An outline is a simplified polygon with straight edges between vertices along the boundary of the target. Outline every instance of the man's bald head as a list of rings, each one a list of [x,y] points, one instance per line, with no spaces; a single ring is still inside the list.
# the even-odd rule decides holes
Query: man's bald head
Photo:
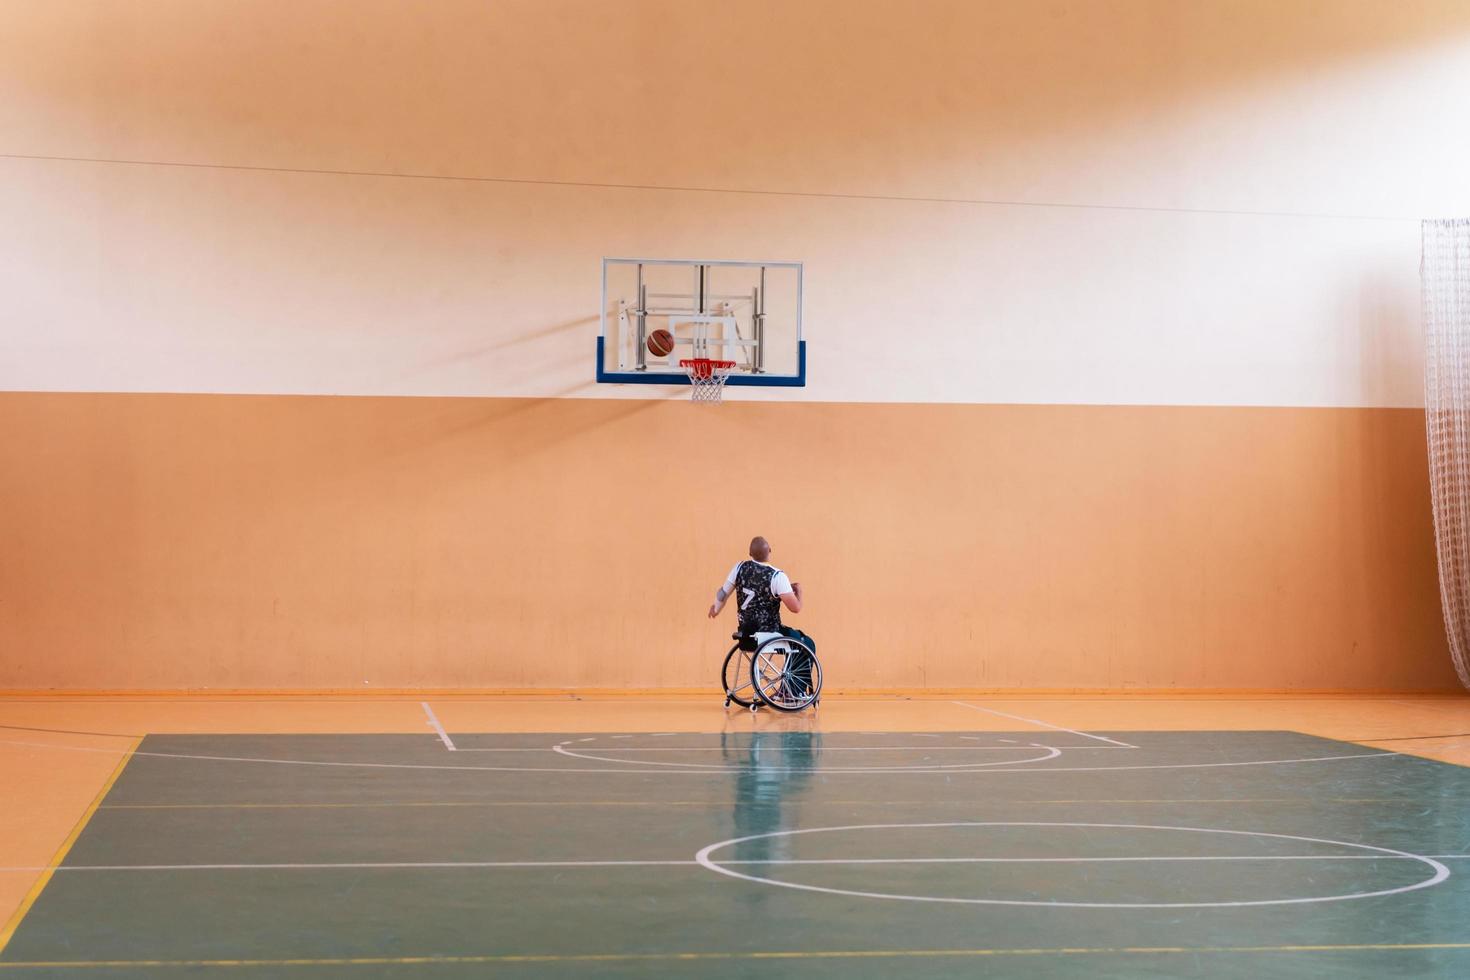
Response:
[[[749,549],[749,553],[750,557],[758,561],[764,562],[769,558],[771,551],[771,547],[765,538],[757,536],[752,539]]]

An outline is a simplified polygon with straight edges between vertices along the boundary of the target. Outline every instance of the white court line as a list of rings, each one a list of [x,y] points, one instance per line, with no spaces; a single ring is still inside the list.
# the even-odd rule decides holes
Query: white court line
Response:
[[[1372,860],[1418,860],[1424,857],[1439,859],[1470,859],[1470,855],[1426,855],[1389,853],[1365,855],[1183,855],[1157,856],[1077,857],[944,857],[920,858],[844,858],[822,859],[746,859],[717,862],[721,864],[826,865],[944,864],[1101,863],[1158,862],[1261,861]]]
[[[1450,869],[1435,859],[1392,848],[1289,834],[1166,825],[1076,822],[983,821],[900,824],[871,824],[805,828],[754,834],[710,844],[695,854],[695,859],[708,870],[737,879],[789,889],[851,897],[931,903],[1031,907],[1132,909],[1225,908],[1325,903],[1391,896],[1432,887],[1451,877]],[[1434,871],[1430,878],[1398,887],[1330,895],[1203,902],[1091,902],[1029,899],[969,898],[868,891],[832,887],[774,878],[738,871],[710,857],[712,853],[757,840],[789,839],[824,833],[879,830],[905,830],[947,828],[986,828],[1015,827],[1148,830],[1263,838],[1341,847],[1415,861]]]
[[[651,770],[647,768],[626,769],[551,767],[510,767],[286,759],[137,751],[131,756],[189,760],[343,768],[358,768],[518,773],[651,775],[660,772],[672,775],[724,775],[730,770],[705,768]],[[1120,771],[1213,768],[1276,765],[1400,757],[1401,753],[1389,751],[1356,754],[1210,763],[1185,763],[1087,767],[989,768],[902,767],[874,769],[813,768],[804,772],[838,774],[862,774],[866,772],[879,772],[895,774],[1004,774],[1027,773],[1104,773]],[[128,751],[124,748],[107,748],[40,743],[0,738],[0,744],[55,750],[122,755]]]
[[[919,763],[912,765],[798,765],[794,767],[777,767],[773,765],[731,765],[724,763],[658,763],[652,760],[635,760],[604,755],[593,755],[588,752],[574,752],[566,746],[571,742],[557,742],[550,750],[567,757],[617,765],[662,765],[682,770],[697,768],[725,773],[827,773],[913,773],[917,771],[973,771],[1005,765],[1027,765],[1031,763],[1044,763],[1061,755],[1061,749],[1050,745],[1015,745],[1017,749],[1041,749],[1042,754],[1001,763],[958,763],[943,765],[932,763]],[[612,752],[623,751],[615,746],[606,750]],[[578,739],[579,742],[591,742],[593,739]],[[731,749],[736,752],[747,751],[752,749]]]
[[[445,746],[448,751],[456,751],[456,747],[451,739],[431,708],[429,704],[425,700],[421,705],[428,718],[428,722],[434,729]]]
[[[980,706],[961,701],[953,701],[952,703],[995,715],[1024,722],[1053,730],[1065,732],[1081,737],[1094,739],[1124,748],[1138,748],[1133,745],[1103,736],[1097,735],[1052,724],[1048,722],[1004,712],[994,709]]]
[[[1417,855],[1406,853],[1316,855],[1195,855],[1088,857],[951,857],[911,858],[747,859],[720,861],[721,865],[852,865],[1094,863],[1208,862],[1223,861],[1311,861],[1418,860],[1470,860],[1470,854]],[[242,863],[162,864],[138,865],[63,865],[50,869],[59,872],[286,870],[385,870],[570,868],[702,866],[698,860],[600,860],[388,862]],[[0,867],[0,873],[33,873],[49,870],[42,866]]]
[[[634,747],[612,746],[602,747],[599,751],[624,753],[683,752],[727,752],[756,751],[760,753],[783,752],[789,751],[822,754],[829,752],[911,751],[915,752],[954,751],[972,752],[981,751],[1013,751],[1039,745],[1016,743],[1010,745],[981,745],[959,746],[928,745],[890,746],[837,746],[815,745],[807,746],[746,744],[726,746],[652,747]],[[554,747],[521,747],[487,748],[459,747],[458,752],[554,752]],[[1122,745],[1069,745],[1065,746],[1043,746],[1068,751],[1120,749]],[[582,739],[578,742],[585,742],[591,739]]]

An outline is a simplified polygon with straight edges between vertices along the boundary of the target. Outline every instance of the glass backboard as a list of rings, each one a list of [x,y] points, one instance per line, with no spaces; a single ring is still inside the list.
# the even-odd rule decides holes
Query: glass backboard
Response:
[[[736,362],[726,385],[805,386],[805,351],[801,327],[802,269],[800,263],[608,258],[603,262],[603,297],[596,380],[600,383],[688,384],[688,378],[679,361],[697,357]]]

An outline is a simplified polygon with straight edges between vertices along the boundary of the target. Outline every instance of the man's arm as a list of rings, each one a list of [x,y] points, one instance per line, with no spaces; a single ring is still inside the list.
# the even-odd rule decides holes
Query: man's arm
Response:
[[[717,591],[715,599],[708,612],[709,618],[714,619],[719,615],[729,597],[733,593],[735,586],[735,579],[741,563],[737,563],[732,570],[726,580]]]
[[[793,613],[800,613],[802,608],[802,588],[800,583],[789,583],[789,591],[778,592],[778,597],[787,610]],[[775,583],[778,591],[782,585],[788,585],[783,572],[779,582]]]

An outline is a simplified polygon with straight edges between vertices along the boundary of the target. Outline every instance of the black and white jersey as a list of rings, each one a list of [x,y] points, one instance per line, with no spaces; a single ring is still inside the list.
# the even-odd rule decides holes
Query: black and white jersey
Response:
[[[752,559],[741,562],[733,570],[727,582],[733,582],[733,597],[736,602],[740,629],[742,633],[773,632],[781,628],[780,611],[782,604],[778,596],[782,593],[792,591],[788,578],[779,568]]]

